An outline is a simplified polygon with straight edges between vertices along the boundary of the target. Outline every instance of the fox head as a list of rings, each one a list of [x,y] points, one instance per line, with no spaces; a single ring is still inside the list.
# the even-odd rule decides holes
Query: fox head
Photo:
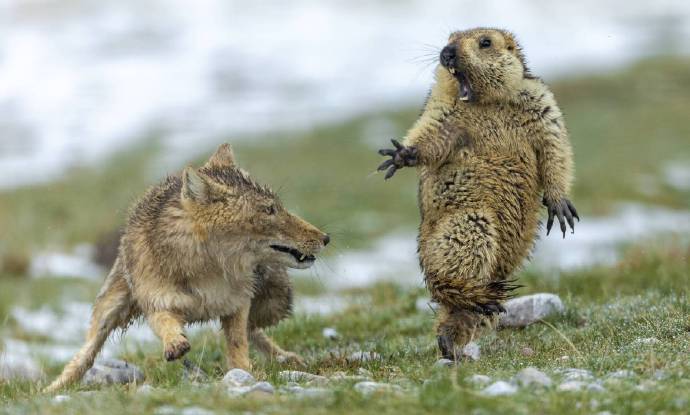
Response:
[[[301,218],[287,211],[282,205],[277,195],[268,188],[253,181],[246,172],[236,166],[233,153],[229,144],[222,144],[201,169],[187,167],[182,174],[181,203],[192,219],[199,235],[220,251],[249,253],[259,263],[272,263],[294,268],[308,268],[314,263],[315,257],[330,240],[329,236]]]

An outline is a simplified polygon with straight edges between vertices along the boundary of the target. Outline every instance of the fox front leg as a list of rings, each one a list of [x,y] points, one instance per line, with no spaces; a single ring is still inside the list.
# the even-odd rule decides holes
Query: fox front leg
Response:
[[[392,177],[398,169],[405,167],[414,166],[418,165],[418,149],[414,146],[405,146],[401,144],[393,138],[391,141],[395,148],[393,149],[383,149],[379,150],[379,155],[390,157],[390,159],[386,160],[378,166],[377,170],[380,171],[387,170],[384,179],[386,180]]]

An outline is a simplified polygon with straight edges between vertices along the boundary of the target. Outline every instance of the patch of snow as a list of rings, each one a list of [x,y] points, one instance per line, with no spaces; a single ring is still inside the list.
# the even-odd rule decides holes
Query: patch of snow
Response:
[[[30,271],[30,275],[35,278],[48,277],[71,277],[95,280],[102,280],[106,272],[104,268],[93,262],[93,246],[86,244],[80,244],[75,247],[71,253],[59,252],[41,252],[34,255],[31,261]]]
[[[0,1],[0,124],[6,133],[0,143],[0,188],[50,180],[75,164],[95,160],[150,136],[163,135],[169,158],[186,157],[223,137],[268,130],[302,128],[382,108],[422,102],[433,73],[425,58],[433,62],[451,30],[485,25],[510,28],[518,34],[535,74],[546,75],[610,68],[659,51],[656,39],[663,33],[666,39],[682,39],[690,37],[690,6],[687,2],[668,0],[658,1],[652,9],[645,1],[628,1],[622,9],[617,1],[588,0],[558,3],[454,0],[411,0],[393,8],[386,2],[364,2],[354,7],[348,2],[325,2],[314,0],[276,1],[237,4],[220,0],[202,0],[189,7],[185,0],[134,0],[87,2],[56,1],[55,6],[19,0]],[[677,42],[675,52],[688,53],[688,45]]]

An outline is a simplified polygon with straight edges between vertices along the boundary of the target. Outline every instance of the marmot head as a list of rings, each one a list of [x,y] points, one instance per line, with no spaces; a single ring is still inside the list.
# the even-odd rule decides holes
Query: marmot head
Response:
[[[254,182],[247,173],[236,165],[231,147],[227,144],[222,144],[201,169],[187,167],[182,174],[181,203],[194,222],[195,226],[208,243],[208,249],[223,257],[232,252],[249,253],[257,263],[274,263],[293,268],[308,268],[314,263],[315,257],[330,240],[329,236],[301,218],[289,212],[282,205],[277,195],[267,187]]]
[[[524,56],[514,36],[509,32],[497,29],[479,28],[455,32],[450,35],[448,44],[443,48],[440,54],[440,64],[458,83],[458,89],[459,99],[465,101],[479,101],[509,99],[519,90],[519,86],[524,78],[532,78],[526,65]]]

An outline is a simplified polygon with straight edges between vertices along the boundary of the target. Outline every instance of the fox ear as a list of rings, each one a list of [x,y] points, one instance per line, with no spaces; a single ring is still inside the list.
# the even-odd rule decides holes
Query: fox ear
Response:
[[[183,200],[189,200],[197,202],[203,202],[208,198],[210,191],[210,186],[207,180],[192,167],[186,167],[183,172],[182,177],[182,185],[181,196]]]
[[[203,167],[231,167],[235,165],[234,153],[229,143],[225,143],[220,145],[216,151],[209,159]]]

